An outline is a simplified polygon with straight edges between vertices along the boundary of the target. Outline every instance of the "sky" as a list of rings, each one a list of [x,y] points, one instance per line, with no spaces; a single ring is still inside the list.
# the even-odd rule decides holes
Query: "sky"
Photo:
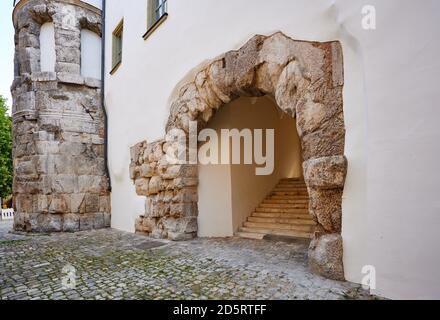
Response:
[[[14,65],[13,58],[14,60],[14,30],[12,22],[12,13],[13,5],[12,7],[13,0],[0,0],[0,70],[0,94],[8,99],[7,103],[10,108],[12,104],[12,100],[10,92],[10,87],[13,81]]]

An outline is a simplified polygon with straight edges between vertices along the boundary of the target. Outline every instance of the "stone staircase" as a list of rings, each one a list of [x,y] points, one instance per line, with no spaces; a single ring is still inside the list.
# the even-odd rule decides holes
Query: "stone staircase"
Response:
[[[311,239],[315,229],[316,224],[309,213],[309,198],[307,188],[303,179],[282,179],[271,193],[247,220],[237,234],[240,237],[250,239],[263,239],[266,235]]]

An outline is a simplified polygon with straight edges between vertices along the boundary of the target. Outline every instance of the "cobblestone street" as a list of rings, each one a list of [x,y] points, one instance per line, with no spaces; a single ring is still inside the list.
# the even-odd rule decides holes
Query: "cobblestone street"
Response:
[[[259,241],[239,239],[199,239],[188,242],[173,243],[161,241],[154,241],[141,236],[109,229],[71,234],[37,235],[16,235],[9,233],[12,227],[11,222],[0,222],[0,299],[7,299],[235,299],[372,299],[369,295],[357,286],[352,284],[327,280],[308,272],[306,258],[307,242],[295,242]],[[63,279],[73,279],[73,282],[64,282],[73,287],[67,288],[63,285]],[[69,277],[68,271],[75,271]]]

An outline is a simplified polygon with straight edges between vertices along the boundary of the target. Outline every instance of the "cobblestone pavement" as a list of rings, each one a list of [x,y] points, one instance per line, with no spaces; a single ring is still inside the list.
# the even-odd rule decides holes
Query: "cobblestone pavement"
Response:
[[[152,240],[141,236],[114,230],[91,231],[74,234],[34,235],[15,235],[8,233],[13,225],[8,222],[0,222],[0,299],[194,299],[373,299],[358,286],[352,284],[327,280],[308,272],[306,260],[307,243],[298,241],[289,243],[273,241],[261,241],[238,239],[199,239],[188,242],[174,243]],[[63,286],[63,279],[73,279],[74,281],[65,281]]]

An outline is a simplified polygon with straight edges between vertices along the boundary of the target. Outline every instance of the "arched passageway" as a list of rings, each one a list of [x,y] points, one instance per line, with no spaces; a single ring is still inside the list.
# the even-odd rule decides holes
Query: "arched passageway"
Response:
[[[343,250],[341,233],[342,197],[348,163],[344,155],[345,135],[342,92],[343,86],[343,58],[340,43],[336,41],[323,43],[292,40],[280,32],[270,36],[256,35],[238,50],[229,52],[201,67],[192,80],[180,88],[178,96],[171,106],[170,115],[166,128],[167,135],[165,139],[151,143],[141,142],[132,148],[131,176],[135,181],[138,194],[147,196],[146,213],[136,223],[136,230],[152,236],[177,240],[187,240],[197,235],[198,225],[198,166],[192,160],[198,144],[191,144],[192,124],[197,123],[196,135],[203,129],[220,108],[240,97],[252,97],[271,96],[285,113],[296,119],[304,161],[304,175],[310,198],[310,213],[315,219],[318,225],[310,247],[309,260],[312,270],[329,278],[343,279]],[[169,163],[169,155],[181,151],[182,139],[168,139],[177,136],[184,137],[189,149],[182,153],[187,161],[183,163]]]
[[[199,154],[201,158],[199,162],[198,209],[198,237],[230,237],[238,234],[245,225],[254,223],[257,227],[260,221],[269,223],[260,227],[270,226],[274,219],[264,219],[265,216],[275,216],[276,206],[272,206],[255,218],[256,223],[247,221],[260,205],[265,198],[272,192],[282,179],[292,178],[303,179],[301,146],[297,131],[295,119],[284,113],[269,96],[257,98],[239,98],[221,108],[209,122],[205,129],[214,130],[217,147],[213,152],[208,148],[201,149],[199,143]],[[217,156],[225,146],[229,147],[229,156],[226,162],[220,162]],[[240,162],[233,164],[232,150],[240,150]],[[241,134],[235,140],[231,137],[225,140],[226,133],[230,136],[234,131]],[[256,168],[267,168],[267,172],[263,175],[256,175]],[[256,146],[259,131],[263,137],[261,146]],[[253,237],[252,232],[241,232],[242,236]],[[285,218],[288,218],[287,203],[281,206],[286,212]],[[264,237],[262,233],[255,234],[255,238]],[[268,130],[273,130],[273,137],[269,137]],[[261,149],[261,154],[254,155]],[[253,231],[260,231],[255,227]],[[215,153],[215,157],[210,156]]]

